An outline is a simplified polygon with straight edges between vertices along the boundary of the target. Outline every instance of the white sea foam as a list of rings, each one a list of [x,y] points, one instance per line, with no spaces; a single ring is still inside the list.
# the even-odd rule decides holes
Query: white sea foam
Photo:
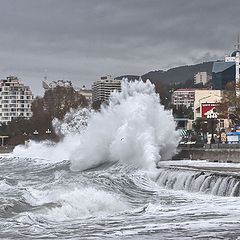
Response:
[[[100,112],[83,113],[84,117],[76,117],[82,116],[80,111],[66,116],[65,121],[59,125],[59,121],[55,121],[59,131],[67,135],[61,142],[55,145],[49,145],[49,143],[37,143],[31,142],[27,148],[23,147],[17,147],[14,151],[14,155],[25,157],[49,159],[53,161],[59,161],[65,159],[71,160],[71,169],[75,171],[79,171],[94,167],[106,161],[118,161],[136,166],[147,170],[154,169],[158,161],[162,159],[168,159],[175,153],[179,138],[179,134],[175,129],[175,124],[172,116],[169,111],[165,111],[163,106],[159,103],[159,95],[155,93],[154,85],[148,81],[145,83],[141,81],[129,82],[123,80],[122,87],[122,92],[112,92],[109,105],[102,108]],[[87,118],[89,123],[83,124],[86,120]],[[84,126],[85,129],[77,126]]]
[[[28,189],[30,190],[29,194],[25,194],[25,198],[27,202],[34,206],[42,205],[47,207],[40,208],[36,215],[42,216],[50,219],[56,221],[62,221],[70,219],[85,218],[91,216],[102,216],[116,213],[124,211],[128,209],[128,205],[118,195],[91,187],[79,188],[75,188],[73,189],[54,189],[47,191],[41,191],[33,189]]]

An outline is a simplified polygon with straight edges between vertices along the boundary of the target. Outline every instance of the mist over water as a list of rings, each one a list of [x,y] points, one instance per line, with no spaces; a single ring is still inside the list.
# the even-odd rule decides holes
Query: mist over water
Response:
[[[175,124],[172,116],[169,111],[165,111],[163,106],[159,103],[159,95],[155,93],[154,85],[148,81],[145,83],[141,81],[130,82],[122,81],[122,92],[112,92],[109,105],[101,108],[100,112],[91,112],[85,109],[82,109],[68,113],[63,121],[54,120],[54,125],[58,133],[65,136],[61,142],[55,145],[48,142],[42,143],[37,143],[31,142],[27,148],[18,147],[14,150],[14,154],[24,156],[36,157],[46,159],[51,159],[52,161],[71,160],[71,170],[76,171],[80,171],[95,167],[105,162],[120,162],[142,168],[146,170],[152,170],[156,168],[156,163],[162,159],[169,159],[176,151],[179,135],[175,128]]]

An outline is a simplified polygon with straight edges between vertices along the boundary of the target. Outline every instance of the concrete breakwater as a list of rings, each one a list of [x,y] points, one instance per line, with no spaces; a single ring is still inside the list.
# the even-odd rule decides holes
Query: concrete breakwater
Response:
[[[218,148],[220,149],[214,148],[181,148],[178,153],[172,158],[175,159],[183,159],[202,160],[206,160],[214,162],[227,162],[240,163],[240,149],[230,148]]]
[[[237,169],[221,168],[216,171],[215,168],[210,168],[202,167],[198,168],[190,166],[160,166],[159,169],[159,175],[157,179],[157,183],[162,186],[170,189],[179,190],[184,190],[194,192],[206,193],[221,196],[240,196],[240,177],[238,173],[237,174]]]

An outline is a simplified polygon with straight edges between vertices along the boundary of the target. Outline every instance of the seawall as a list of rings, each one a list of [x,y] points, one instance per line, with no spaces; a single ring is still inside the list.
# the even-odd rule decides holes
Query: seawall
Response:
[[[11,153],[13,150],[15,146],[0,146],[0,154],[2,154]]]
[[[201,148],[181,148],[180,150],[179,148],[179,153],[174,156],[173,159],[183,159],[202,160],[206,160],[214,162],[227,162],[240,163],[240,149],[233,149],[235,148],[227,149],[219,149],[211,148],[213,149]]]
[[[215,167],[208,168],[204,167],[185,166],[181,166],[163,166],[159,167],[159,175],[157,179],[157,183],[162,186],[171,189],[180,190],[184,190],[192,192],[197,192],[211,194],[221,196],[240,197],[240,177],[238,172],[239,168],[231,169],[227,168],[223,168],[215,169]]]

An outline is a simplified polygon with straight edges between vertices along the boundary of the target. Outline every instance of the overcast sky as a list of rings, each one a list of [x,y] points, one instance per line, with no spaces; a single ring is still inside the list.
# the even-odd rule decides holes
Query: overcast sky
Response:
[[[126,74],[135,74],[140,75],[152,70],[167,69],[171,67],[211,60],[221,59],[233,50],[237,34],[240,30],[240,0],[125,0],[0,0],[0,79],[10,75],[16,75],[32,88],[35,95],[43,92],[41,82],[46,73],[49,81],[61,79],[71,80],[76,87],[85,84],[90,87],[92,82],[100,76],[108,74],[115,76]]]

